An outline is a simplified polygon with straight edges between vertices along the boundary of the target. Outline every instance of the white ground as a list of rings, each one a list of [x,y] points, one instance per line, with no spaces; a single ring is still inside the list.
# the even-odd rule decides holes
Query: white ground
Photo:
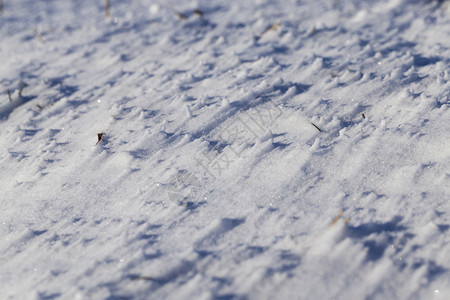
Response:
[[[104,21],[104,1],[5,0],[0,22],[0,299],[450,299],[450,67],[450,5],[448,1],[405,0],[205,1],[111,1],[111,17]],[[100,143],[96,134],[104,133]]]

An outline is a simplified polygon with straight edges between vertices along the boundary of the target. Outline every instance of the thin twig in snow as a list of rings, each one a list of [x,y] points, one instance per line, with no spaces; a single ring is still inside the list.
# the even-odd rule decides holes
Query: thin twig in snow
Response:
[[[194,12],[196,14],[200,17],[203,17],[204,13],[203,11],[199,9],[195,9]]]
[[[273,25],[269,27],[263,32],[258,36],[257,37],[256,36],[257,40],[261,39],[264,35],[271,31],[273,31],[277,30],[280,25],[280,23],[278,20],[277,22],[273,24]]]
[[[22,93],[24,89],[24,88],[28,86],[26,83],[22,83],[22,85],[20,89],[18,94],[20,98],[21,96],[22,98]]]
[[[172,11],[181,19],[183,20],[187,20],[187,17],[182,13],[176,9],[172,6],[171,7]]]
[[[311,123],[319,132],[323,132],[322,131],[318,126],[311,122]]]
[[[98,133],[97,136],[98,136],[98,140],[96,144],[96,145],[102,141],[103,137],[103,134],[105,133]]]
[[[345,210],[341,210],[338,215],[334,218],[332,222],[329,226],[330,227],[337,223],[337,222],[341,217],[344,211]]]
[[[109,18],[110,14],[110,0],[105,0],[105,18]]]

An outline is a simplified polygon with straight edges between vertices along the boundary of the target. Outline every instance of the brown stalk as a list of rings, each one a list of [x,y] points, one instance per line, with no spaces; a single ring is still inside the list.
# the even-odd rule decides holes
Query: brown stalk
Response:
[[[110,14],[110,0],[105,0],[105,18],[109,18]]]
[[[319,132],[323,132],[322,131],[318,126],[311,122],[311,123]]]
[[[103,137],[103,134],[105,133],[98,133],[97,136],[98,136],[98,140],[96,144],[96,145],[102,141]]]
[[[337,215],[329,226],[330,227],[337,223],[340,218],[341,218],[344,211],[345,210],[341,210],[338,215]]]

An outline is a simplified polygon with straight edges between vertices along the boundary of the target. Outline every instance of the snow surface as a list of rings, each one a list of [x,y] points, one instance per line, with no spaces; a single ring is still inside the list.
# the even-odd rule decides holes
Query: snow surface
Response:
[[[111,16],[104,20],[104,1],[5,0],[0,19],[0,299],[450,299],[450,77],[450,5],[449,1],[403,0],[339,0],[171,1],[155,0],[111,1]]]

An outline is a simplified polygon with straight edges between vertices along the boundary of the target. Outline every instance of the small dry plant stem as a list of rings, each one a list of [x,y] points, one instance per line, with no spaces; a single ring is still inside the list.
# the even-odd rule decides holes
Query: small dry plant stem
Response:
[[[105,18],[109,18],[110,14],[110,0],[105,0]]]

